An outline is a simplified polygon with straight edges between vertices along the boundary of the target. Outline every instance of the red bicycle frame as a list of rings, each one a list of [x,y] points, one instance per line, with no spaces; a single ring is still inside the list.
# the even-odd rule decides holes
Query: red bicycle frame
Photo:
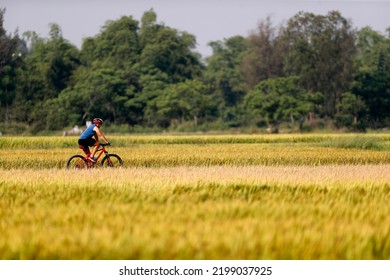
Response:
[[[92,162],[89,158],[91,154],[90,153],[85,156],[85,160],[86,159],[88,163],[88,167],[90,167],[95,166],[98,160],[101,156],[103,153],[108,154],[107,150],[105,148],[106,145],[101,144],[101,148],[98,149],[97,152],[100,152],[96,158],[95,157],[95,162]],[[110,158],[108,157],[107,159],[110,164],[112,164]]]

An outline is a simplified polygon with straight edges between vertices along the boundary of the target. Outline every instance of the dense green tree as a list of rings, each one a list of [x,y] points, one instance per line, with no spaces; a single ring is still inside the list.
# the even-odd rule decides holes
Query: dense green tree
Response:
[[[224,42],[218,41],[208,43],[212,47],[213,55],[207,59],[208,67],[205,75],[205,79],[212,84],[214,90],[220,97],[226,107],[237,105],[241,100],[245,92],[245,84],[241,69],[241,65],[244,54],[248,48],[246,39],[240,36],[235,36],[224,40]]]
[[[174,29],[165,27],[159,29],[152,41],[147,43],[142,51],[141,58],[141,64],[145,67],[157,68],[168,75],[171,83],[175,83],[194,78],[201,74],[201,65],[199,61],[199,57],[190,50],[195,47],[196,41],[194,36],[185,32],[181,33]]]
[[[152,8],[151,10],[147,11],[145,11],[141,19],[140,38],[140,42],[142,50],[146,45],[151,43],[154,39],[158,32],[163,26],[158,24],[157,21],[157,15],[154,11]]]
[[[69,85],[72,76],[74,71],[79,67],[80,63],[79,51],[76,47],[63,38],[61,29],[59,25],[55,24],[50,24],[50,38],[46,46],[42,51],[45,52],[47,57],[43,57],[42,61],[47,61],[48,65],[47,74],[48,82],[54,90],[56,96]]]
[[[19,70],[22,65],[23,61],[22,55],[24,55],[23,50],[23,42],[19,39],[18,35],[8,35],[3,26],[5,13],[5,9],[1,8],[0,11],[0,121],[9,121],[11,118],[11,106],[15,98],[18,81],[17,75]]]
[[[139,22],[130,16],[122,16],[120,19],[116,20],[107,21],[101,29],[100,33],[94,37],[89,37],[84,40],[81,51],[83,62],[87,64],[96,61],[108,61],[119,69],[126,69],[133,65],[139,61],[140,48],[138,31],[139,32]]]
[[[63,107],[66,108],[70,115],[76,115],[79,121],[73,124],[79,124],[91,119],[95,116],[99,116],[107,120],[122,122],[126,122],[126,113],[125,102],[128,94],[125,82],[122,78],[122,72],[112,67],[109,64],[94,62],[90,68],[81,67],[76,73],[77,81],[74,86],[68,88],[62,92],[59,99],[62,103]],[[77,120],[68,120],[74,122]]]
[[[157,16],[153,10],[145,11],[141,21],[141,27],[138,22],[131,17],[125,16],[116,21],[108,21],[98,35],[92,38],[88,38],[84,41],[82,49],[82,57],[85,67],[90,68],[95,61],[105,61],[114,69],[121,70],[121,78],[126,86],[126,94],[122,94],[119,99],[123,105],[120,114],[116,114],[114,121],[123,121],[131,125],[140,124],[154,125],[154,119],[145,115],[145,111],[150,101],[157,97],[160,92],[170,85],[200,76],[203,68],[200,62],[199,55],[193,52],[196,42],[194,36],[157,23]],[[74,78],[78,80],[79,76]]]
[[[368,109],[368,118],[371,126],[377,128],[389,125],[390,119],[390,41],[390,37],[386,37],[375,31],[369,28],[364,28],[358,32],[358,43],[359,57],[358,55],[359,71],[355,74],[352,86],[352,92],[362,98]]]
[[[173,125],[180,124],[187,121],[192,121],[195,127],[199,125],[199,121],[201,118],[206,116],[213,103],[211,96],[207,94],[207,88],[205,84],[198,80],[188,80],[184,82],[175,84],[168,87],[157,97],[152,102],[149,113],[154,115],[159,125],[166,127]]]
[[[134,92],[132,98],[127,101],[126,104],[133,114],[133,115],[129,124],[136,124],[150,126],[157,126],[158,122],[155,117],[151,112],[155,112],[153,104],[154,104],[153,100],[163,92],[166,88],[170,86],[169,79],[167,74],[155,68],[151,68],[150,70],[146,71],[146,73],[140,76],[139,80],[139,84],[143,91]]]
[[[357,53],[356,60],[358,67],[360,71],[375,71],[378,67],[378,63],[382,62],[378,59],[384,52],[386,47],[389,43],[387,37],[369,27],[365,27],[357,32]]]
[[[241,67],[244,54],[248,49],[248,40],[241,36],[235,36],[222,41],[215,41],[209,43],[214,53],[207,60],[208,66],[204,76],[205,81],[210,85],[210,89],[214,94],[216,100],[218,100],[218,109],[221,120],[229,126],[239,126],[239,121],[240,113],[238,109],[246,92],[246,85]]]
[[[26,58],[26,69],[24,69],[29,75],[36,76],[43,88],[41,93],[39,93],[42,96],[29,96],[29,98],[36,98],[41,100],[58,96],[61,91],[67,87],[70,83],[73,72],[77,69],[80,64],[79,52],[76,47],[63,38],[62,35],[61,28],[56,24],[50,24],[50,38],[48,39],[41,38],[33,32],[27,32],[25,35],[26,40],[28,40],[30,44],[29,54]],[[38,90],[34,91],[38,94]]]
[[[325,16],[301,12],[296,15],[289,20],[283,34],[283,41],[285,53],[284,58],[284,69],[287,76],[292,75],[296,75],[300,77],[305,89],[309,92],[320,92],[324,94],[324,117],[328,117],[333,118],[337,111],[337,104],[341,98],[341,94],[349,90],[350,85],[354,71],[354,59],[356,52],[355,41],[356,35],[350,22],[342,17],[340,13],[336,11],[332,11]]]
[[[364,103],[361,98],[350,92],[347,92],[342,94],[341,102],[338,105],[338,112],[335,117],[337,127],[345,127],[353,131],[365,131],[366,127],[366,107]]]
[[[15,111],[20,111],[16,120],[33,124],[35,132],[44,129],[50,129],[47,124],[49,123],[47,109],[53,109],[43,105],[49,100],[57,98],[62,91],[71,85],[74,71],[79,67],[80,63],[79,52],[77,48],[62,37],[61,28],[56,24],[50,24],[50,37],[47,39],[41,38],[33,32],[26,32],[25,37],[28,47],[22,71],[20,72],[16,98],[13,106]],[[60,108],[54,108],[55,111]]]
[[[313,105],[310,101],[309,96],[299,84],[299,79],[296,77],[288,77],[286,78],[279,78],[266,80],[261,82],[252,90],[246,95],[244,102],[244,106],[247,111],[248,117],[259,124],[264,123],[267,125],[270,132],[275,133],[279,131],[279,125],[283,122],[291,122],[293,125],[296,120],[299,122],[301,129],[305,117],[309,112]]]

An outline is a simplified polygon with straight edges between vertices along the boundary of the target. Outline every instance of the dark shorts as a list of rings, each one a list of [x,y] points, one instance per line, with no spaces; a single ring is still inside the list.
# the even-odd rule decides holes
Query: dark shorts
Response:
[[[87,147],[90,146],[94,146],[94,145],[96,142],[97,141],[93,138],[88,138],[86,139],[79,139],[78,142],[79,145]]]
[[[90,151],[88,146],[94,146],[94,145],[96,142],[97,141],[93,138],[89,138],[85,139],[80,139],[78,140],[79,148],[83,150],[85,154],[90,154]]]

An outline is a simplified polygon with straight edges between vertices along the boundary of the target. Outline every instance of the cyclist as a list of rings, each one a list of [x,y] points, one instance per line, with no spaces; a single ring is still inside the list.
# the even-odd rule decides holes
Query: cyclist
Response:
[[[100,118],[94,118],[91,125],[82,133],[78,141],[79,147],[84,151],[87,156],[88,159],[93,162],[97,162],[94,156],[98,149],[100,145],[99,141],[99,137],[105,141],[109,146],[109,142],[100,130],[100,128],[103,124],[103,120]],[[89,146],[93,148],[92,153],[90,153]]]

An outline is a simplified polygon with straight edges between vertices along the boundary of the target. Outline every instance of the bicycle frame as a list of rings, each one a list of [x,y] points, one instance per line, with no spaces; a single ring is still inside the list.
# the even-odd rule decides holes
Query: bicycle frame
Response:
[[[92,167],[96,165],[99,159],[103,153],[107,155],[108,153],[108,152],[105,147],[106,146],[101,144],[101,149],[100,147],[97,151],[98,155],[96,158],[96,160],[97,161],[93,162],[88,159],[90,155],[91,154],[87,154],[85,157],[85,159],[86,159],[88,163],[88,167]],[[108,160],[110,161],[109,157]],[[99,152],[101,153],[98,153]]]

